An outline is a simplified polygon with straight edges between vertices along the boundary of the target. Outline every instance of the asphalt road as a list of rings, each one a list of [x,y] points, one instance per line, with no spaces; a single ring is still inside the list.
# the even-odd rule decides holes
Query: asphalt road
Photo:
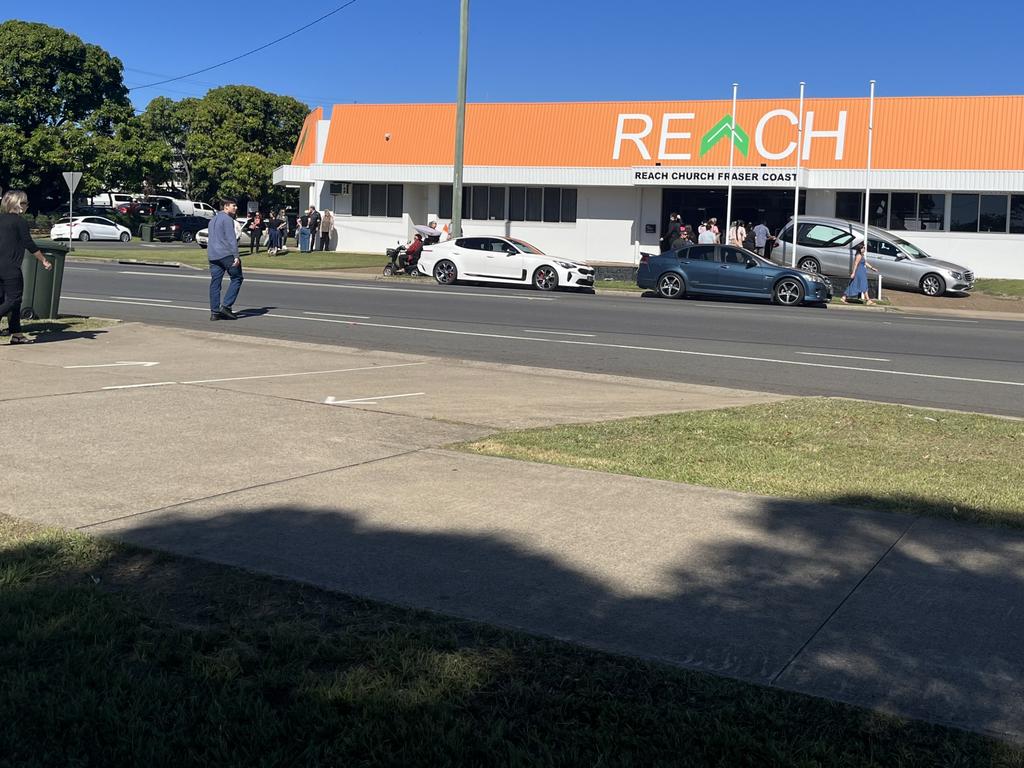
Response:
[[[525,289],[484,286],[440,287],[427,278],[388,282],[258,273],[248,275],[234,310],[247,313],[240,321],[209,321],[207,273],[195,270],[108,264],[69,263],[64,281],[61,311],[214,331],[248,334],[346,346],[632,376],[790,394],[842,396],[1024,417],[1024,322],[943,318],[861,309],[782,308],[765,304],[707,300],[670,301],[633,295],[544,294]]]

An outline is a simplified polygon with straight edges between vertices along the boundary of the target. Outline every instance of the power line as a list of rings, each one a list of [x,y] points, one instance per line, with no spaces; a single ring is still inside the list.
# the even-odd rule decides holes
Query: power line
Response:
[[[272,46],[309,28],[329,17],[354,4],[358,0],[349,0],[349,1],[305,25],[285,35],[249,51],[217,64],[179,76],[148,84],[136,86],[128,90],[131,91],[153,87],[188,78],[229,64]]]

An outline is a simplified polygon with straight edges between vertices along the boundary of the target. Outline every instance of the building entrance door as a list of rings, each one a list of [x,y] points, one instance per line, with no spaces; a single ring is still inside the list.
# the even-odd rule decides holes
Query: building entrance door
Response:
[[[661,231],[667,229],[668,217],[675,212],[680,213],[684,223],[690,225],[695,233],[701,222],[713,217],[717,219],[720,232],[724,234],[728,231],[727,212],[727,187],[717,188],[663,188]],[[772,233],[777,233],[793,215],[793,189],[739,189],[733,188],[732,218],[755,224],[765,221]],[[804,215],[806,203],[806,191],[801,189],[800,214]]]

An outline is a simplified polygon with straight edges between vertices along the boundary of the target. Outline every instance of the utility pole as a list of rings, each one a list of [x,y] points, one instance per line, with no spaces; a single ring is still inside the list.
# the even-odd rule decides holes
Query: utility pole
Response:
[[[458,72],[458,84],[456,114],[456,128],[454,158],[454,172],[452,194],[452,219],[450,235],[453,239],[462,235],[463,166],[464,156],[466,93],[468,62],[469,0],[461,0],[460,23],[460,42]]]

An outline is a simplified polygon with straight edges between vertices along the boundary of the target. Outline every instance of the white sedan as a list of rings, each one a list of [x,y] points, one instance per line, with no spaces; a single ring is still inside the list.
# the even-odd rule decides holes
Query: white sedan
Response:
[[[129,229],[110,220],[99,216],[77,216],[72,219],[65,217],[61,219],[51,228],[50,239],[54,241],[76,239],[83,242],[91,240],[118,240],[122,242],[128,242],[133,238]]]
[[[203,249],[207,248],[209,236],[208,227],[197,231],[195,238],[196,243]],[[236,234],[236,238],[242,245],[243,228],[243,224],[236,219],[234,223]],[[248,236],[246,233],[246,244],[248,241]]]
[[[562,287],[573,288],[589,288],[593,286],[595,270],[585,263],[548,255],[521,239],[491,236],[463,237],[424,247],[418,265],[419,272],[432,275],[439,284],[454,284],[457,280],[522,284],[530,284],[538,290],[549,291]]]

